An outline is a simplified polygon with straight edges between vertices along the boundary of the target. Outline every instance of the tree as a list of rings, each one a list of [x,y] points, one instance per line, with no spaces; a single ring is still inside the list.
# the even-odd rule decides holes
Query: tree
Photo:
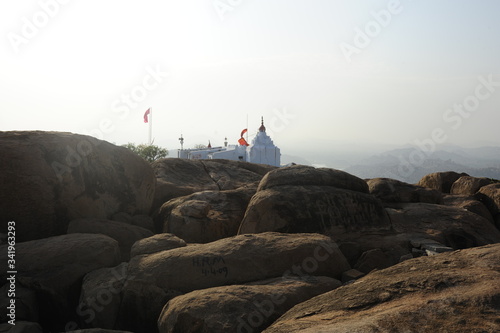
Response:
[[[132,143],[129,143],[121,146],[129,149],[143,158],[149,162],[152,162],[158,159],[168,156],[168,150],[155,145],[146,145],[144,144],[136,145]]]

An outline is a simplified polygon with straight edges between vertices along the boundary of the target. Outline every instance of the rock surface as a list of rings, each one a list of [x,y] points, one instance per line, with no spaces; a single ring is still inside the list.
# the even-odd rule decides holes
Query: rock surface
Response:
[[[158,252],[186,246],[186,242],[172,234],[166,233],[161,233],[150,237],[139,240],[133,244],[131,251],[131,257],[135,256],[140,255],[150,254]]]
[[[462,176],[453,183],[450,193],[457,195],[474,195],[482,187],[494,182],[490,179],[486,178],[482,178],[467,176]]]
[[[330,291],[341,286],[341,281],[326,277],[312,277],[301,279],[287,279],[277,278],[244,285],[236,285],[217,287],[194,291],[170,300],[163,309],[158,321],[159,333],[187,332],[218,332],[222,333],[245,332],[257,332],[267,327],[293,306],[320,294]]]
[[[70,234],[16,244],[16,268],[17,272],[16,281],[18,285],[32,290],[37,293],[38,306],[40,315],[40,323],[45,328],[64,330],[64,327],[58,327],[61,323],[71,321],[76,318],[76,311],[82,279],[84,275],[99,268],[116,266],[120,260],[120,254],[118,244],[115,240],[105,235],[91,234]],[[7,263],[7,251],[6,246],[0,246],[1,281],[6,281]],[[59,316],[53,316],[56,312]]]
[[[70,222],[68,228],[68,234],[79,233],[84,233],[101,234],[106,235],[118,241],[120,249],[122,261],[129,261],[132,244],[141,239],[153,236],[152,232],[144,228],[120,222],[102,219],[94,219],[88,218],[86,219],[78,219]]]
[[[189,243],[207,243],[220,239],[236,235],[246,210],[248,204],[255,191],[255,187],[242,187],[238,189],[223,191],[205,191],[192,194],[191,195],[170,200],[161,207],[159,214],[159,219],[162,223],[162,231],[174,234]]]
[[[370,193],[385,203],[403,203],[420,202],[436,204],[441,204],[443,201],[441,192],[437,190],[409,184],[397,180],[385,178],[375,178],[367,181]]]
[[[171,199],[202,191],[215,191],[235,189],[252,183],[259,182],[264,175],[275,168],[275,167],[244,162],[225,160],[191,160],[167,158],[156,161],[151,164],[157,178],[157,184],[153,207],[154,212],[160,208],[163,204]]]
[[[286,313],[264,332],[268,333],[317,332],[345,333],[358,332],[368,333],[387,332],[500,332],[500,311],[498,306],[500,291],[500,243],[482,247],[409,260],[392,267],[372,273],[353,283],[318,296],[296,306]]]
[[[465,209],[469,211],[485,218],[494,224],[494,220],[490,212],[484,204],[471,196],[457,195],[446,195],[443,199],[445,205]]]
[[[450,193],[453,183],[461,177],[464,176],[469,176],[464,173],[459,173],[452,171],[446,172],[438,172],[429,174],[423,177],[417,184],[418,186],[425,187],[437,190],[443,193]]]
[[[155,180],[152,168],[147,162],[124,147],[118,147],[106,142],[87,136],[68,133],[53,132],[27,131],[25,132],[0,132],[0,182],[2,186],[0,193],[0,219],[3,231],[7,221],[16,221],[17,241],[26,241],[64,234],[69,221],[80,218],[92,217],[97,218],[108,218],[121,211],[133,214],[147,214],[150,210],[154,194]]]

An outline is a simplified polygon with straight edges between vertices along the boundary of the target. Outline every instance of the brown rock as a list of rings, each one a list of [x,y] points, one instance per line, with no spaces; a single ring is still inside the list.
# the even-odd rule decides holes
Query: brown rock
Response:
[[[450,193],[457,195],[473,195],[482,187],[494,182],[490,179],[486,178],[482,178],[467,176],[462,176],[453,183]]]
[[[8,221],[16,221],[17,241],[24,241],[48,237],[65,233],[69,221],[80,218],[108,218],[121,211],[133,214],[147,214],[150,210],[154,193],[155,178],[149,163],[127,149],[87,136],[68,133],[32,131],[20,132],[0,132],[0,181],[2,188],[0,195],[0,219],[3,230]]]
[[[68,228],[68,234],[79,233],[84,233],[101,234],[106,235],[118,241],[120,247],[121,257],[121,261],[129,261],[131,248],[135,242],[141,239],[153,236],[152,232],[146,229],[132,225],[129,225],[125,223],[101,219],[92,219],[81,219],[70,221]]]
[[[368,194],[326,186],[277,186],[259,191],[252,197],[240,227],[239,234],[273,231],[290,233],[309,232],[321,233],[332,236],[336,240],[340,240],[343,234],[353,232],[364,232],[386,230],[390,230],[390,221],[380,201],[374,197]]]
[[[368,273],[375,269],[382,269],[391,266],[391,261],[384,252],[380,249],[371,249],[371,250],[364,252],[358,260],[354,268],[364,273]]]
[[[140,255],[150,254],[163,251],[186,246],[186,242],[172,234],[166,233],[162,233],[150,237],[139,240],[133,244],[131,251],[131,257],[135,256]]]
[[[170,300],[163,309],[158,321],[159,332],[163,333],[172,332],[225,332],[229,333],[238,332],[249,332],[260,331],[268,326],[293,306],[320,294],[330,291],[341,286],[340,281],[326,277],[312,277],[305,279],[287,279],[277,278],[258,282],[246,285],[237,285],[217,287],[194,291]]]
[[[394,231],[398,233],[411,236],[419,236],[430,239],[455,249],[460,249],[500,242],[500,231],[495,228],[488,220],[476,214],[470,212],[464,209],[446,206],[421,203],[411,203],[409,204],[401,204],[399,209],[386,209],[389,213]]]
[[[483,203],[470,196],[456,195],[446,195],[443,200],[445,205],[465,209],[469,211],[485,218],[494,224],[494,219],[489,211]]]
[[[255,192],[255,188],[247,187],[243,187],[235,190],[221,191],[208,191],[200,192],[184,197],[173,199],[164,204],[161,208],[159,215],[159,219],[163,224],[162,231],[172,233],[190,243],[207,243],[220,239],[236,235],[249,201]]]
[[[322,332],[340,333],[361,332],[365,333],[388,332],[500,332],[498,298],[500,287],[498,283],[500,268],[500,243],[482,247],[441,254],[436,256],[412,259],[386,269],[374,272],[350,284],[313,298],[294,307],[277,320],[265,333]]]
[[[192,194],[196,192],[212,190],[212,191],[227,190],[235,189],[253,183],[260,181],[264,175],[276,167],[254,164],[245,162],[224,160],[192,160],[168,158],[156,161],[152,164],[157,180],[157,187],[153,206],[153,210],[157,210],[163,204],[171,199]]]
[[[317,168],[301,165],[294,165],[296,166],[285,167],[273,170],[264,176],[258,187],[258,191],[262,191],[268,189],[281,186],[297,186],[306,185],[327,186],[365,193],[368,193],[368,187],[365,181],[357,177],[343,171],[327,168]]]
[[[487,185],[480,188],[476,195],[476,199],[477,198],[484,203],[489,210],[495,219],[500,213],[500,183],[495,183],[493,184]]]
[[[97,234],[72,234],[31,241],[16,244],[16,268],[17,272],[16,281],[19,285],[37,292],[38,305],[40,316],[40,323],[45,329],[55,331],[64,330],[65,324],[73,320],[76,314],[81,282],[84,275],[99,268],[116,266],[120,260],[118,242],[108,236]],[[1,281],[6,281],[7,275],[7,246],[0,246]]]
[[[418,186],[425,187],[437,190],[443,193],[450,193],[451,188],[454,182],[458,179],[463,176],[469,176],[464,173],[459,173],[452,171],[447,172],[438,172],[429,174],[423,177],[417,184]]]
[[[367,181],[370,193],[385,203],[401,203],[420,202],[436,204],[441,204],[443,201],[441,192],[436,190],[415,185],[408,184],[397,180],[386,178],[375,178]]]

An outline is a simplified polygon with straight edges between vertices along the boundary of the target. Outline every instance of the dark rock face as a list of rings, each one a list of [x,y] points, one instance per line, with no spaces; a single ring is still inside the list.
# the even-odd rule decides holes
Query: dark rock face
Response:
[[[437,190],[409,184],[394,179],[382,178],[375,178],[367,181],[370,193],[386,204],[397,203],[403,203],[420,202],[436,204],[441,204],[443,201],[441,192]]]
[[[116,266],[120,260],[120,254],[118,244],[115,240],[107,236],[95,234],[71,234],[20,243],[16,245],[16,265],[17,273],[16,280],[19,286],[32,290],[36,293],[38,305],[40,322],[44,328],[49,328],[53,330],[64,330],[64,324],[78,319],[76,314],[82,278],[88,273],[99,268]],[[2,266],[1,280],[6,282],[7,262],[7,251],[6,246],[0,246],[0,262]],[[54,312],[58,312],[58,316],[53,316]]]
[[[101,234],[106,235],[118,241],[121,253],[121,261],[129,261],[132,244],[141,239],[153,236],[152,232],[144,228],[120,222],[100,219],[79,219],[71,221],[68,227],[68,234],[79,233]]]
[[[242,187],[234,190],[220,191],[205,191],[170,200],[161,207],[159,214],[159,219],[162,223],[162,231],[174,234],[186,241],[192,243],[207,243],[220,239],[236,235],[248,204],[252,196],[255,192],[255,187]]]
[[[378,332],[439,332],[445,330],[449,332],[498,332],[500,328],[498,302],[499,289],[498,282],[500,271],[500,243],[482,247],[409,260],[387,269],[371,273],[351,284],[313,298],[294,307],[277,320],[273,325],[264,331],[265,333],[322,332],[342,333],[359,332],[373,333]]]
[[[482,187],[494,182],[490,179],[486,178],[482,178],[467,176],[462,176],[453,183],[450,193],[457,195],[474,195]]]
[[[15,221],[18,234],[17,241],[24,241],[65,234],[68,222],[74,219],[90,217],[107,219],[117,212],[125,212],[133,215],[149,213],[154,195],[155,181],[153,170],[147,162],[127,149],[87,136],[67,133],[35,131],[31,132],[0,132],[0,181],[2,188],[0,195],[0,219],[3,231],[7,221]]]
[[[423,177],[417,184],[419,186],[434,189],[443,193],[450,193],[453,183],[461,177],[464,176],[469,176],[464,173],[459,173],[452,171],[447,172],[438,172],[429,174]]]
[[[445,205],[465,209],[480,216],[485,218],[494,224],[494,220],[490,212],[484,204],[471,196],[455,195],[446,195],[443,200]]]
[[[194,291],[171,300],[166,304],[158,321],[159,332],[163,333],[172,332],[216,332],[227,333],[252,331],[260,331],[268,326],[293,306],[320,294],[330,291],[341,286],[340,281],[326,277],[309,277],[305,279],[284,279],[280,278],[261,281],[252,284],[225,286]]]
[[[131,251],[131,257],[159,252],[168,250],[180,247],[183,247],[187,245],[185,241],[179,238],[172,234],[166,233],[161,233],[150,237],[139,240],[133,244]]]
[[[159,209],[163,204],[171,199],[189,195],[196,192],[205,191],[222,191],[235,189],[252,183],[259,182],[266,173],[276,168],[271,166],[253,164],[251,163],[225,160],[189,160],[168,158],[156,161],[152,164],[157,180],[157,187],[153,207],[153,211]]]

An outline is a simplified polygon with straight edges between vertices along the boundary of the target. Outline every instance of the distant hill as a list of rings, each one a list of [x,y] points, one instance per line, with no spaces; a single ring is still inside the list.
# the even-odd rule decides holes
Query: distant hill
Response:
[[[455,146],[448,146],[429,154],[428,154],[416,147],[409,147],[391,150],[380,154],[374,155],[355,164],[346,168],[344,170],[361,178],[367,178],[384,177],[396,179],[410,183],[417,183],[424,175],[435,172],[448,171],[464,172],[472,176],[500,179],[500,147],[463,148]]]

